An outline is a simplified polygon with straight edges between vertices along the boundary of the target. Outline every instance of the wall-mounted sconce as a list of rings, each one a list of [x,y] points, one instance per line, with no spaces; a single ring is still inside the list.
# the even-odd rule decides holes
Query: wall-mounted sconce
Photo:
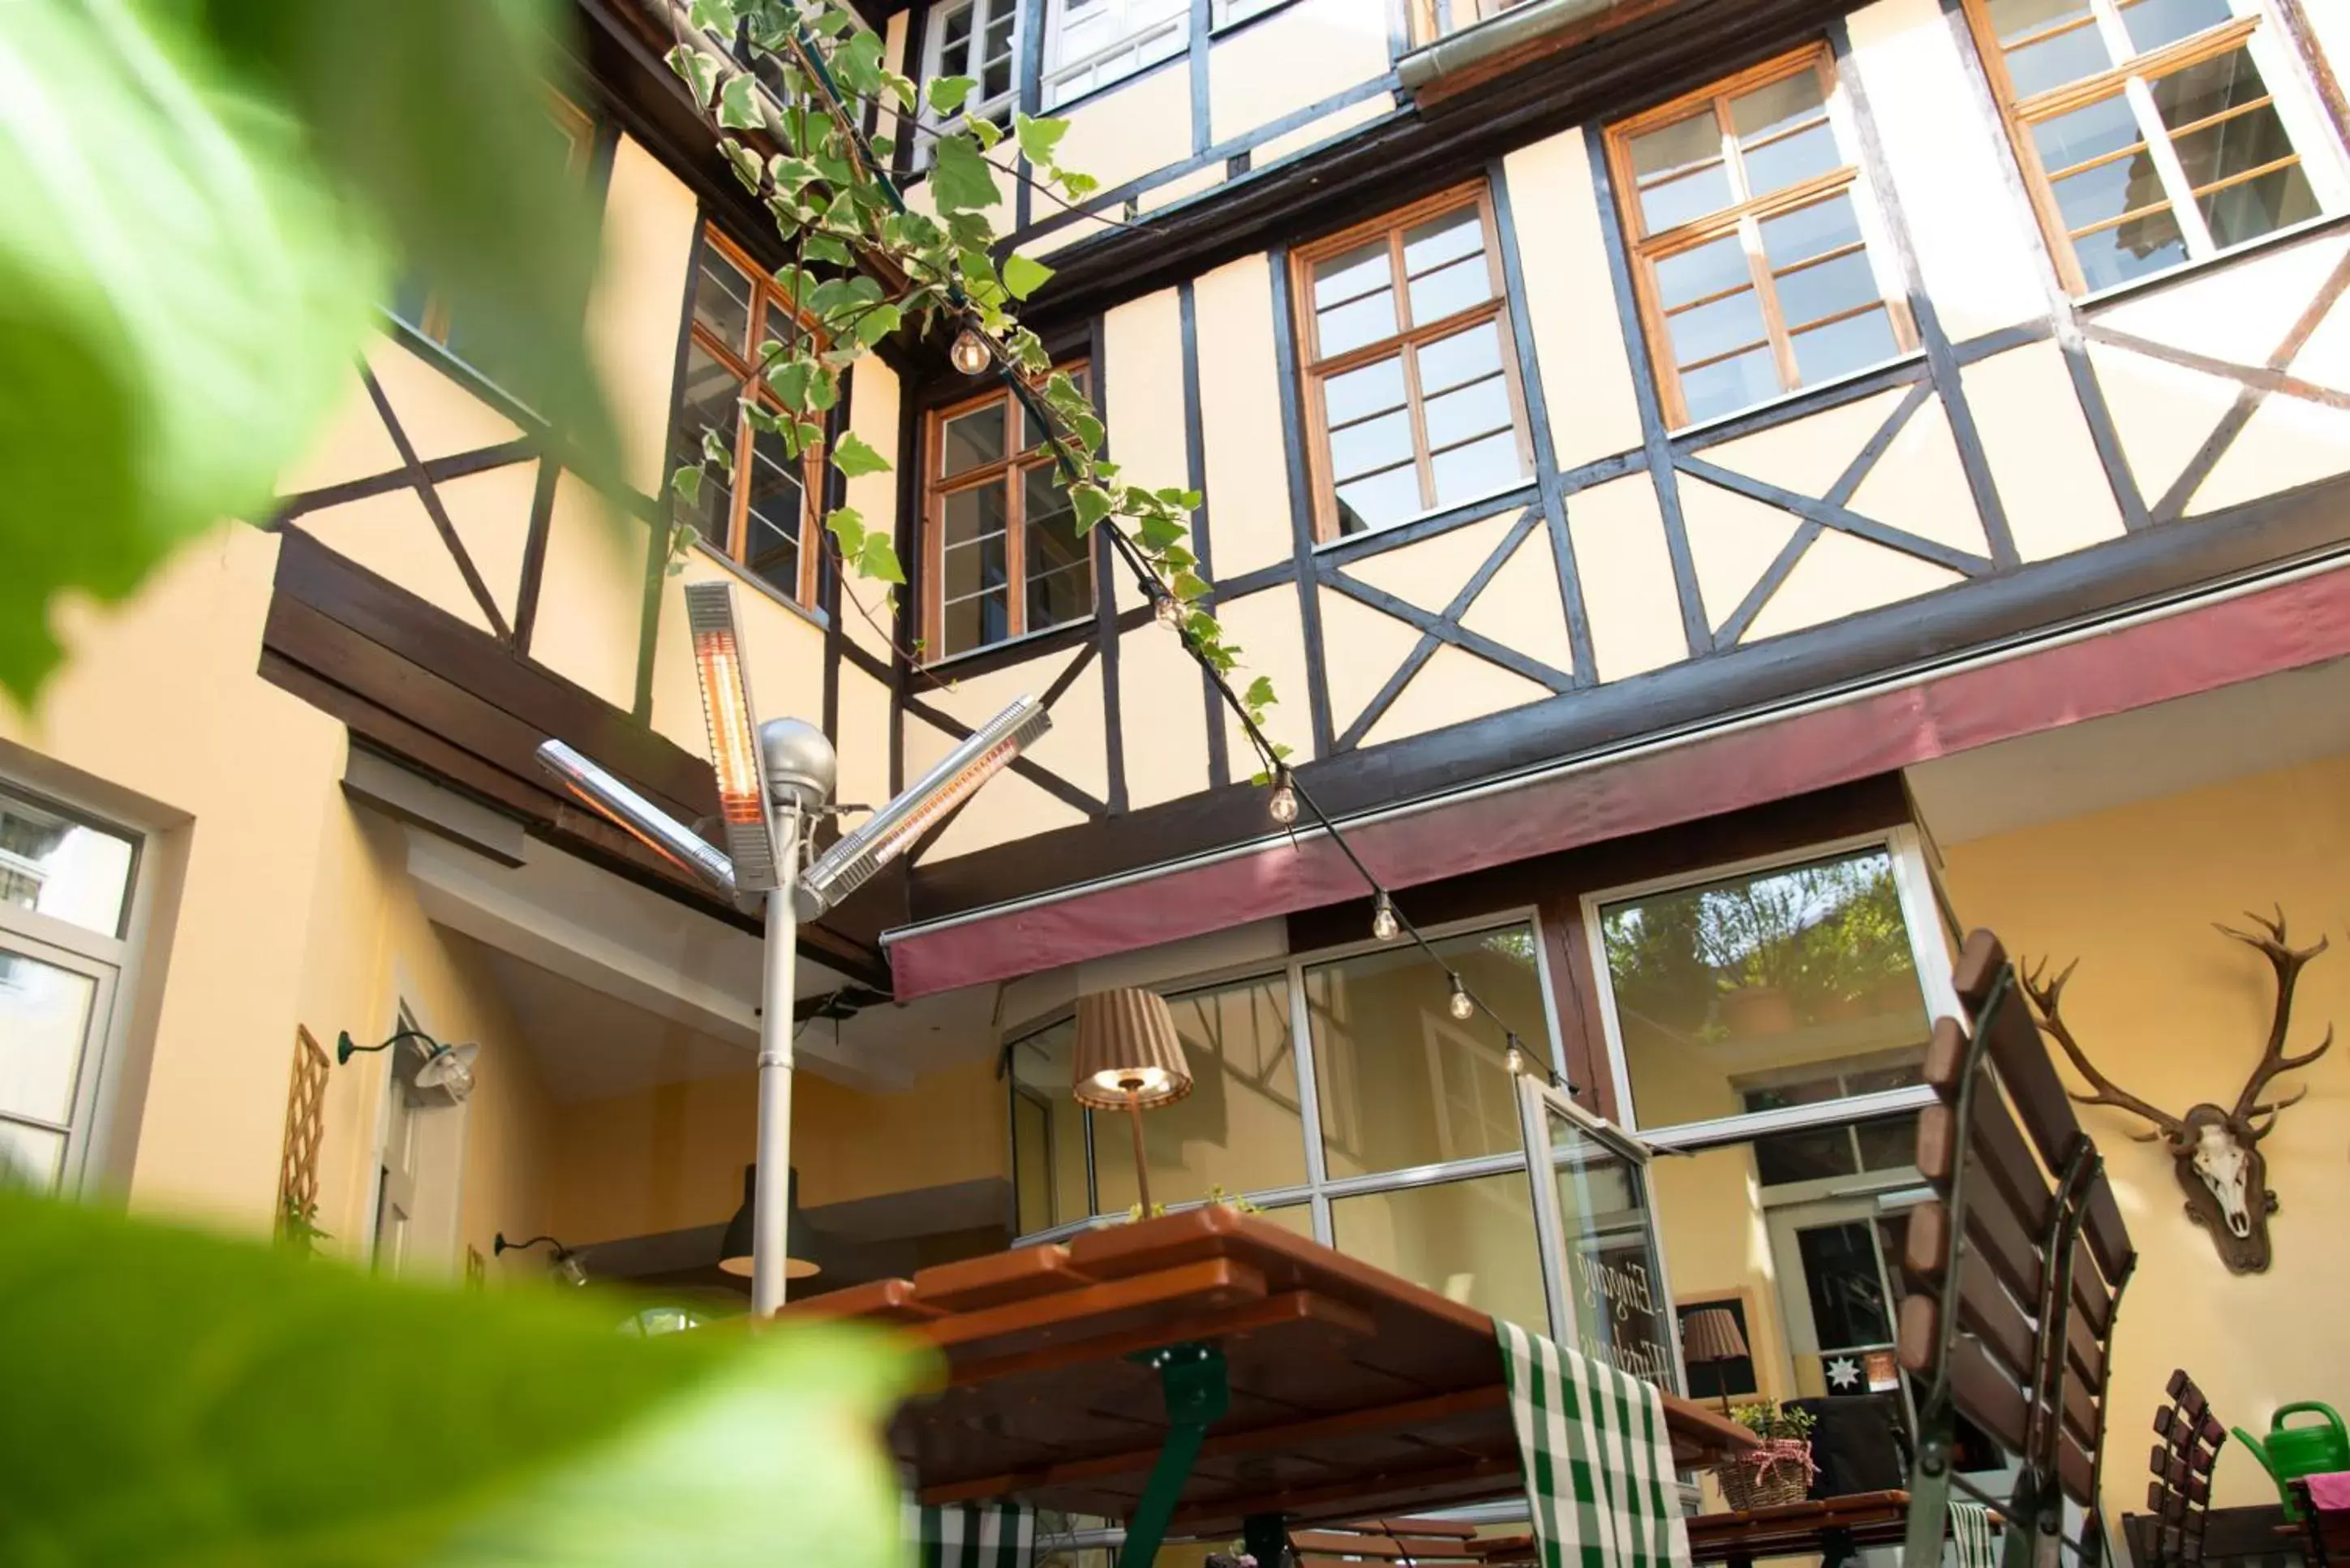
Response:
[[[522,1242],[511,1242],[499,1233],[494,1239],[494,1256],[499,1256],[508,1250],[526,1250],[544,1242],[552,1249],[549,1263],[549,1273],[557,1282],[573,1286],[584,1286],[589,1282],[589,1275],[579,1252],[568,1248],[550,1235],[541,1235]]]
[[[375,1046],[357,1046],[347,1030],[338,1034],[337,1058],[338,1064],[347,1064],[351,1054],[384,1051],[411,1039],[418,1043],[426,1058],[415,1074],[414,1084],[418,1091],[440,1093],[452,1105],[467,1098],[475,1084],[473,1065],[481,1049],[477,1044],[444,1044],[421,1031],[403,1028]]]
[[[745,1167],[743,1200],[723,1235],[718,1266],[727,1273],[748,1278],[754,1274],[756,1164]],[[811,1277],[822,1272],[813,1258],[812,1236],[798,1204],[796,1168],[788,1170],[785,1276],[787,1280]]]

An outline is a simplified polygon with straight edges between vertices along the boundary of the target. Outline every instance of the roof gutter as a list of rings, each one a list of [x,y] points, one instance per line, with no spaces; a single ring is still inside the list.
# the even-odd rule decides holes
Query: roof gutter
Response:
[[[1443,78],[1462,75],[1480,77],[1488,73],[1477,69],[1555,33],[1574,29],[1595,30],[1590,26],[1617,6],[1620,0],[1533,0],[1493,19],[1452,34],[1404,57],[1397,63],[1400,85],[1418,100],[1423,90]],[[1448,96],[1440,92],[1425,95],[1431,98]]]

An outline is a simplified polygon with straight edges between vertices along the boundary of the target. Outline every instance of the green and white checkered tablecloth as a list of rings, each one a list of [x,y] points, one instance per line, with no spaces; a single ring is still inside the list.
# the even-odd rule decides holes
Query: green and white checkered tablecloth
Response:
[[[1654,1386],[1503,1320],[1496,1322],[1534,1532],[1544,1568],[1690,1568],[1690,1550],[1678,1500],[1677,1481],[1661,1399]]]
[[[1010,1502],[937,1507],[919,1506],[909,1500],[905,1508],[905,1536],[915,1547],[918,1568],[1029,1568],[1035,1553],[1036,1518],[1035,1509]]]

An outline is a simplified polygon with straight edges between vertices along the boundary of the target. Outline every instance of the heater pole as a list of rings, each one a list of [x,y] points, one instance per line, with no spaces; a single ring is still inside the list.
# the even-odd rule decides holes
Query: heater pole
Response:
[[[785,1303],[787,1252],[796,927],[795,895],[799,877],[801,812],[796,803],[784,803],[775,811],[779,885],[766,895],[761,1038],[758,1058],[758,1110],[753,1265],[753,1304],[755,1316],[770,1316]]]

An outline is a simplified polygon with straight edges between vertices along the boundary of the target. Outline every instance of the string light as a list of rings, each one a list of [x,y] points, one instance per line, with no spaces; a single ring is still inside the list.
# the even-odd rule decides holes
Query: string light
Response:
[[[1474,1002],[1459,973],[1447,971],[1451,993],[1447,1006],[1451,1017],[1459,1021],[1467,1022],[1473,1016]]]
[[[1274,822],[1284,826],[1295,824],[1299,810],[1298,798],[1288,769],[1284,765],[1275,772],[1274,787],[1267,804],[1268,814]]]
[[[1170,630],[1180,630],[1183,618],[1183,607],[1172,592],[1161,587],[1154,590],[1154,612],[1159,624]]]
[[[1527,1068],[1527,1058],[1518,1036],[1513,1032],[1506,1034],[1507,1046],[1505,1059],[1507,1069],[1513,1076],[1523,1074]]]
[[[1374,939],[1382,941],[1393,940],[1399,933],[1399,925],[1388,894],[1383,888],[1376,894],[1371,929]]]
[[[951,360],[956,369],[966,376],[977,376],[988,369],[993,361],[993,356],[987,342],[974,327],[965,326],[954,340],[951,351]]]

